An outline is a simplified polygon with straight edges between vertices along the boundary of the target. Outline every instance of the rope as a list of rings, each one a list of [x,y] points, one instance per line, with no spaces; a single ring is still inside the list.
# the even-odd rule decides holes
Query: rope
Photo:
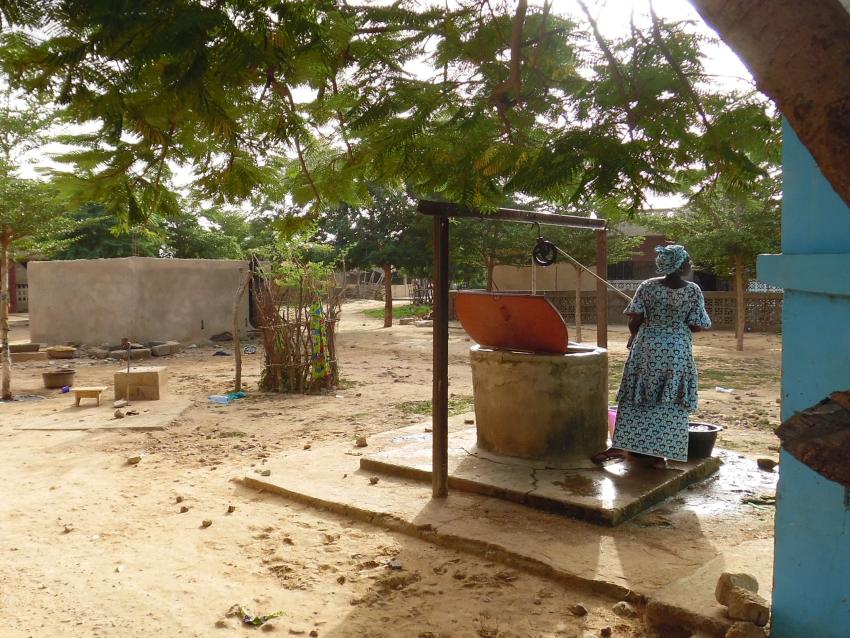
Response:
[[[561,254],[568,259],[575,265],[591,275],[624,298],[629,302],[631,302],[632,298],[624,292],[614,286],[609,282],[586,267],[564,251],[556,246],[556,250]],[[532,285],[534,285],[534,270],[532,273]]]
[[[531,279],[532,287],[532,295],[536,295],[536,264],[534,259],[532,255],[531,263],[532,267]]]

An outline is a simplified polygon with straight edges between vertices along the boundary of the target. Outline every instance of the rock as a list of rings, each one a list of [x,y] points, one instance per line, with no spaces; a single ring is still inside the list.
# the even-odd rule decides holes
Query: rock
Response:
[[[375,476],[373,476],[369,478],[369,483],[372,485],[374,485],[378,483],[379,481],[379,477]]]
[[[123,412],[119,409],[114,410],[114,418],[117,419],[123,419],[125,416]]]
[[[210,341],[217,342],[233,341],[233,336],[230,332],[227,331],[214,335],[210,337]]]
[[[184,498],[184,497],[179,495],[175,497],[175,502],[179,504],[179,503],[183,502]]]
[[[766,471],[772,471],[779,463],[773,459],[769,458],[757,458],[757,464],[760,469]]]
[[[603,638],[610,638],[611,635],[612,637],[612,628],[610,627],[603,627],[600,631],[600,636]]]
[[[741,588],[757,594],[759,588],[758,581],[751,575],[744,573],[732,573],[724,572],[718,579],[715,591],[715,597],[718,602],[723,605],[728,605],[730,592],[732,588]]]
[[[175,341],[167,341],[165,342],[158,342],[150,344],[150,348],[152,356],[167,356],[180,353],[183,349],[182,343]]]
[[[129,356],[131,360],[148,359],[151,357],[151,349],[143,347],[129,349]],[[117,349],[110,351],[109,356],[116,359],[123,360],[127,359],[127,349]]]
[[[189,507],[184,505],[180,507],[180,513],[186,513],[189,511]]]
[[[267,622],[260,626],[261,631],[265,632],[269,632],[276,631],[277,628],[275,624],[271,622]]]
[[[310,450],[311,448],[311,444],[305,444],[303,447],[304,450]]]
[[[359,448],[367,447],[368,445],[367,438],[361,436],[356,439],[355,446]]]
[[[270,476],[271,472],[269,469],[265,469],[261,471],[260,470],[260,475],[266,477]]]
[[[207,528],[212,525],[212,520],[208,519],[204,519],[201,524],[202,529],[203,528]]]
[[[474,424],[474,419],[470,418],[466,419],[464,419],[464,424],[465,424],[469,425]]]
[[[127,458],[127,464],[130,465],[136,465],[141,461],[142,457],[140,456],[132,456]]]
[[[128,405],[128,401],[125,399],[120,399],[113,402],[113,407],[117,409],[118,408],[122,408]]]
[[[572,615],[580,617],[585,616],[589,613],[587,609],[582,603],[575,603],[577,604],[569,605],[568,609]]]
[[[337,579],[338,584],[343,584],[346,582],[346,578],[344,575],[340,575]]]
[[[726,638],[766,638],[767,634],[762,628],[748,622],[735,622],[729,629],[725,635]]]
[[[72,533],[70,532],[74,531],[74,526],[70,524],[65,524],[63,528],[63,529],[62,533],[65,534]]]
[[[415,327],[425,328],[429,327],[433,327],[433,320],[419,320],[414,322]]]
[[[766,625],[769,619],[770,611],[769,603],[763,598],[757,594],[747,589],[740,587],[732,587],[727,594],[727,615],[730,619],[747,621],[762,627]]]
[[[108,349],[100,348],[92,348],[89,352],[89,356],[95,359],[102,360],[110,357],[110,352]]]
[[[114,568],[115,573],[121,573],[123,572],[125,568],[124,565],[120,564]]]
[[[309,635],[311,638],[315,638],[318,637],[319,633],[316,629],[310,631]]]
[[[415,324],[418,318],[414,317],[404,317],[399,319],[399,325],[410,325]]]
[[[625,601],[618,601],[612,608],[613,613],[623,618],[635,618],[639,615],[637,611],[632,605]]]
[[[219,629],[223,629],[231,627],[228,621],[224,619],[219,619],[221,620],[216,621],[214,626]]]
[[[231,514],[235,512],[236,511],[236,507],[232,505],[229,505],[227,509],[227,514]]]

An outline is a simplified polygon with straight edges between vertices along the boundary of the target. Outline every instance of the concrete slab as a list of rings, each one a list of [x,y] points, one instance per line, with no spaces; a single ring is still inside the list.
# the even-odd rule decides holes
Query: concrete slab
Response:
[[[41,351],[36,351],[34,352],[11,352],[10,356],[12,363],[17,363],[33,361],[48,361],[48,356],[47,352]]]
[[[702,632],[706,635],[722,638],[735,621],[726,617],[726,608],[715,600],[714,592],[719,576],[724,572],[747,573],[755,577],[759,584],[759,594],[770,601],[772,590],[772,562],[757,558],[772,555],[773,539],[762,539],[755,541],[745,542],[707,563],[693,573],[669,585],[656,593],[648,602],[646,609],[646,619],[650,627],[663,631],[667,627],[677,627]]]
[[[182,415],[191,405],[191,401],[173,396],[156,402],[146,402],[127,406],[122,412],[137,411],[138,414],[126,416],[117,420],[114,415],[115,409],[107,402],[99,406],[87,405],[75,407],[69,393],[69,406],[51,414],[12,417],[13,430],[70,431],[107,430],[119,430],[142,431],[163,430]]]
[[[382,475],[374,485],[371,472],[359,468],[363,454],[395,447],[399,436],[412,438],[427,433],[425,424],[368,438],[368,448],[358,448],[352,440],[279,455],[246,472],[246,485],[426,540],[436,544],[473,553],[565,583],[569,583],[618,598],[642,602],[675,583],[686,578],[730,549],[724,536],[708,538],[700,526],[700,516],[713,515],[712,508],[740,507],[740,496],[730,490],[730,481],[745,480],[756,486],[757,480],[745,471],[742,461],[730,454],[720,480],[707,482],[693,491],[686,490],[664,511],[651,512],[617,528],[602,527],[510,502],[473,493],[451,490],[446,499],[432,499],[430,486],[414,480]],[[769,542],[751,558],[768,567],[773,563]],[[450,420],[450,431],[463,431],[464,414]],[[669,525],[676,525],[676,541],[671,542]]]
[[[476,429],[468,427],[451,433],[449,437],[449,488],[496,497],[585,520],[597,524],[615,526],[717,471],[721,463],[719,458],[699,459],[685,463],[671,463],[668,470],[656,469],[634,461],[626,461],[602,467],[595,466],[588,460],[571,459],[536,461],[496,455],[476,446]],[[360,467],[365,470],[431,482],[432,436],[416,426],[399,430],[388,449],[361,457]]]

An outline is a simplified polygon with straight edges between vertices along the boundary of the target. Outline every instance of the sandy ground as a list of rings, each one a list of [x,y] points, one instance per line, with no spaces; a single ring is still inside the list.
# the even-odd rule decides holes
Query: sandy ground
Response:
[[[247,489],[235,480],[279,451],[340,439],[348,440],[422,420],[430,397],[431,330],[409,326],[381,329],[381,320],[366,318],[361,311],[376,302],[353,302],[345,306],[339,337],[343,387],[331,396],[278,396],[255,392],[262,355],[246,356],[243,376],[250,396],[227,407],[212,405],[205,397],[230,389],[233,371],[232,357],[212,357],[215,347],[203,346],[160,361],[169,367],[171,392],[192,404],[165,432],[35,432],[13,428],[67,408],[71,398],[40,387],[41,363],[15,365],[13,388],[17,394],[47,396],[46,400],[0,405],[0,476],[5,484],[0,506],[0,636],[251,636],[260,630],[244,627],[226,612],[239,603],[258,613],[285,612],[264,628],[280,635],[359,636],[576,636],[611,625],[616,637],[645,636],[639,623],[612,615],[611,601],[518,571]],[[778,422],[779,336],[748,335],[746,352],[735,353],[733,336],[725,333],[698,334],[695,347],[704,386],[700,418],[725,425],[721,444],[746,456],[775,455],[776,441],[770,428]],[[730,540],[769,537],[773,525],[771,508],[722,506],[699,521],[703,535]],[[450,390],[458,409],[468,409],[472,391],[466,350],[471,343],[461,329],[450,331]],[[677,525],[675,505],[661,507],[634,528],[657,525],[652,542],[674,543],[690,534],[688,523]],[[117,363],[76,360],[77,385],[109,384]],[[625,330],[614,327],[611,334],[612,393],[625,357]],[[591,612],[584,620],[573,617],[565,608],[581,600]],[[14,328],[12,340],[26,340],[26,328]],[[142,454],[139,465],[126,465],[128,456]],[[716,392],[714,386],[734,387],[733,395]],[[585,341],[594,340],[593,330],[585,330]]]

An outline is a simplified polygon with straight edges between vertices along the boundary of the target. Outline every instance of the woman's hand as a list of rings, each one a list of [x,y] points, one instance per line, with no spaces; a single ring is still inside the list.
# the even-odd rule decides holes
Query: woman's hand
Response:
[[[636,335],[632,334],[629,338],[626,345],[627,349],[631,349]]]

